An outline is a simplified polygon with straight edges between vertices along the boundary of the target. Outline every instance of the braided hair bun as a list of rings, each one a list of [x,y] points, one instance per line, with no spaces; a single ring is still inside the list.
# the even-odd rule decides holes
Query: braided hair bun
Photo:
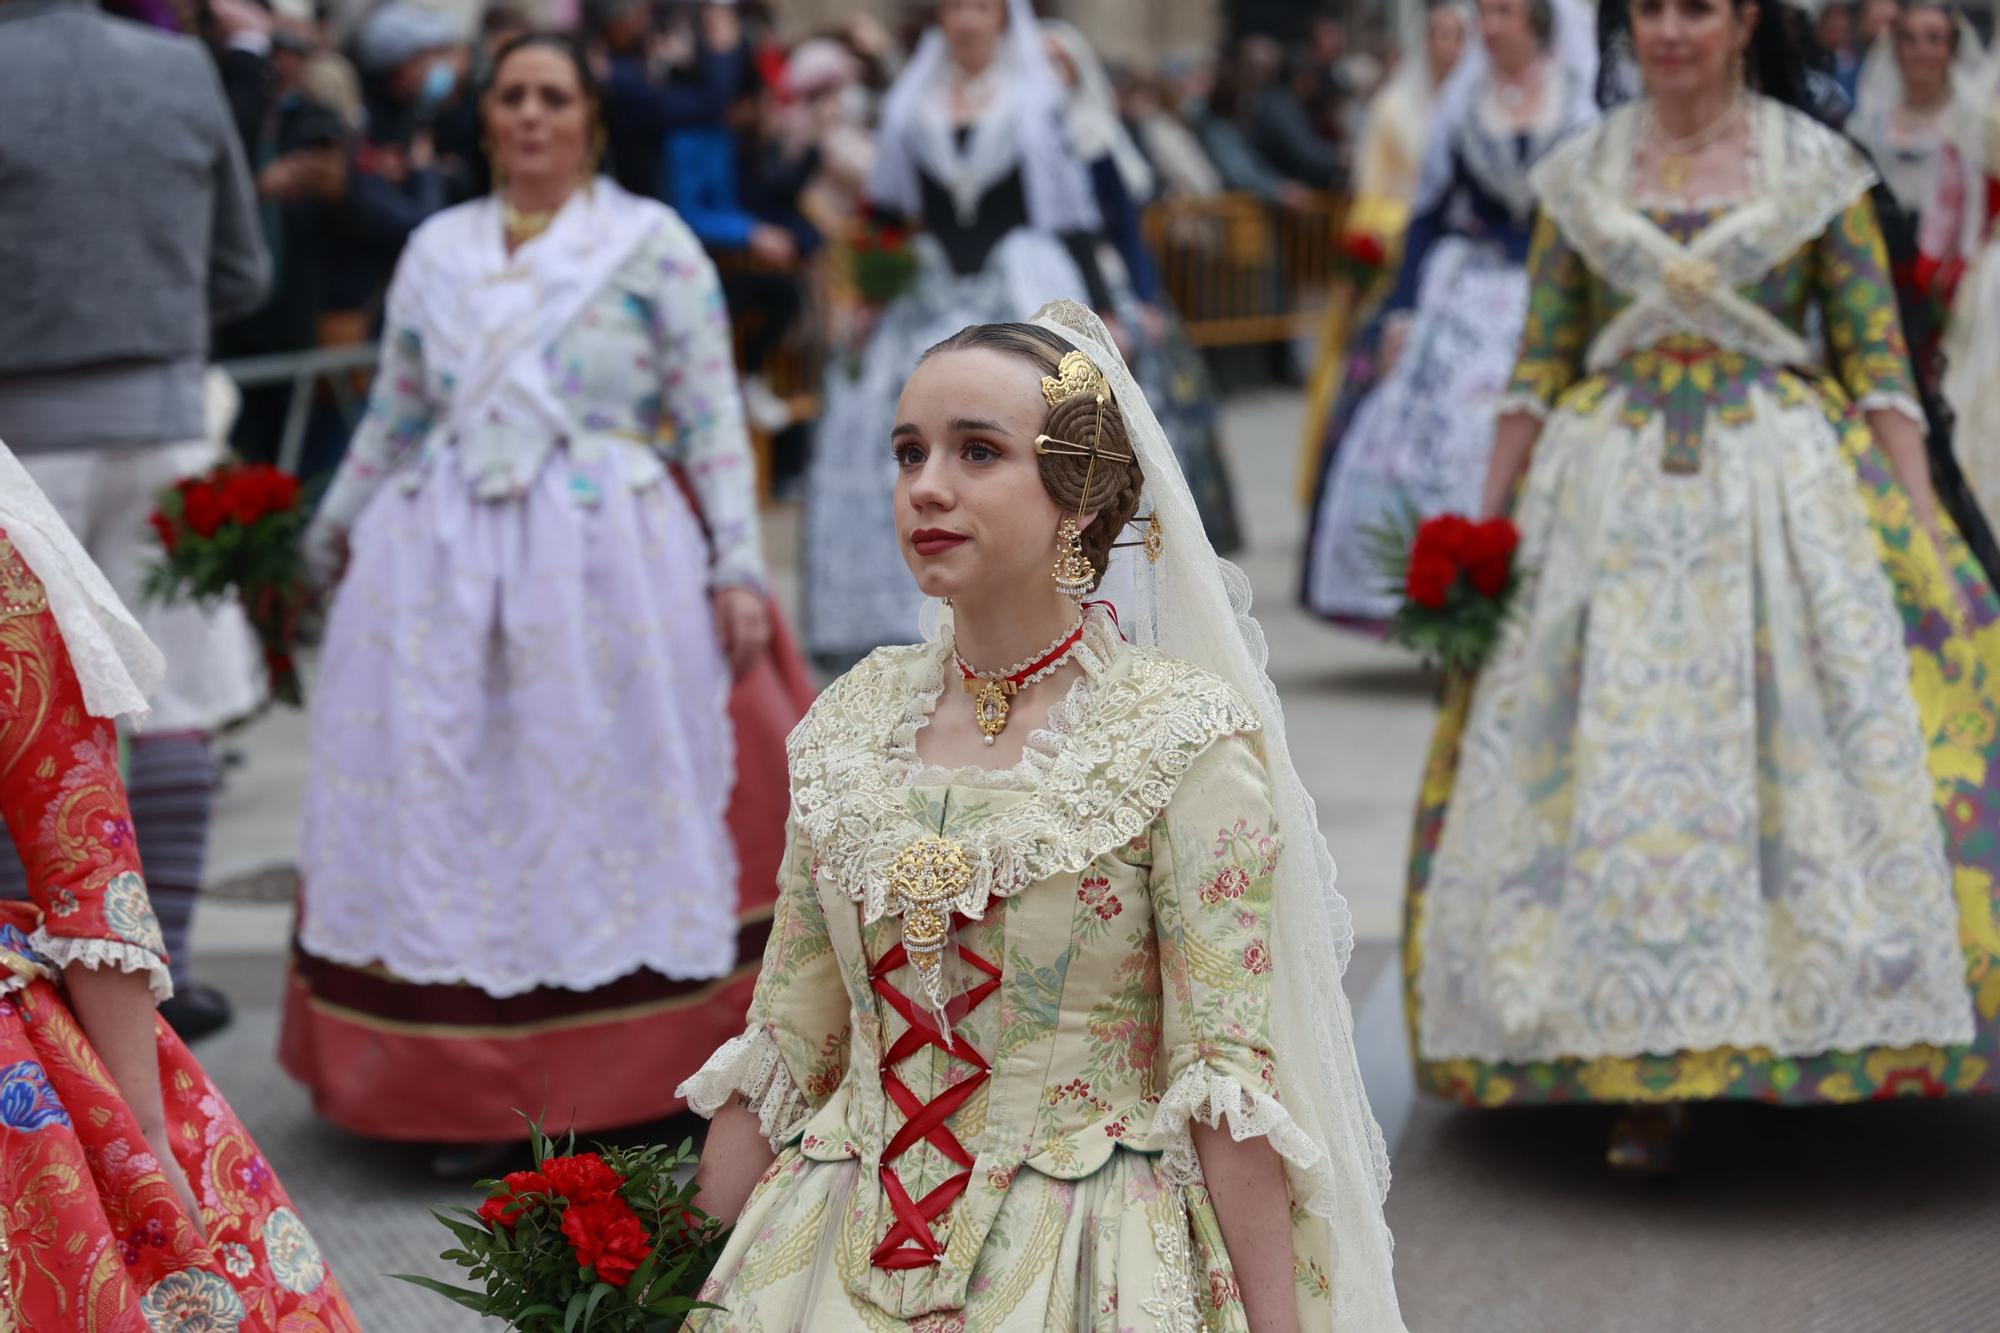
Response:
[[[1081,550],[1102,582],[1112,545],[1137,512],[1144,481],[1119,403],[1108,397],[1101,407],[1093,395],[1079,394],[1051,408],[1040,432],[1084,452],[1096,447],[1100,454],[1094,462],[1084,453],[1050,451],[1037,456],[1044,488],[1062,512],[1096,516],[1081,533]],[[1057,333],[1027,322],[971,325],[925,351],[919,362],[946,351],[985,349],[1003,352],[1030,361],[1044,376],[1057,377],[1061,358],[1075,349]]]

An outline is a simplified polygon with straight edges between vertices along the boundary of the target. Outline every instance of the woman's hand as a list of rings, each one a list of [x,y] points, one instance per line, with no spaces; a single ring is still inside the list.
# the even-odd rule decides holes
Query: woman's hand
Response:
[[[348,535],[345,529],[323,519],[311,522],[302,538],[302,551],[308,577],[318,589],[331,590],[343,575],[349,558]]]
[[[739,1098],[733,1097],[714,1114],[697,1168],[695,1205],[727,1226],[734,1226],[756,1184],[777,1156],[762,1133],[757,1116]]]
[[[185,1211],[198,1236],[206,1241],[207,1235],[205,1223],[199,1203],[173,1150],[170,1133],[163,1123],[144,1130],[147,1145],[159,1164],[160,1169]]]
[[[63,969],[63,988],[73,1014],[136,1121],[165,1178],[185,1208],[192,1224],[205,1235],[200,1207],[174,1154],[159,1066],[156,1006],[147,976],[107,966],[92,968],[75,962]]]
[[[768,649],[771,638],[771,624],[766,602],[760,594],[743,587],[723,587],[715,593],[714,604],[719,637],[734,676],[739,680],[758,663]]]

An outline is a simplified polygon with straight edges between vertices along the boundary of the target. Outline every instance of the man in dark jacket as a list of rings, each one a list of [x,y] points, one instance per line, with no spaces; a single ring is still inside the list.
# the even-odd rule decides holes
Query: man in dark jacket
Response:
[[[208,733],[257,702],[257,659],[239,609],[149,606],[140,595],[145,569],[155,555],[146,521],[158,490],[210,463],[215,451],[205,383],[212,324],[255,311],[266,295],[270,271],[238,130],[208,51],[198,42],[109,17],[88,0],[8,0],[0,5],[0,200],[0,432],[167,655],[168,672],[147,731],[132,738],[128,784],[137,837],[179,992],[161,1008],[184,1036],[199,1036],[228,1022],[228,1003],[212,989],[186,985],[188,930],[203,875],[215,780]]]

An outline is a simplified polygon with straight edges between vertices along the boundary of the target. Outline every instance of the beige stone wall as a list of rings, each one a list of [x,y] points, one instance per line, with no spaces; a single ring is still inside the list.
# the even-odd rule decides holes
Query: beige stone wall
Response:
[[[1091,37],[1107,60],[1149,65],[1165,57],[1208,54],[1214,50],[1223,26],[1221,0],[1050,0],[1040,8],[1073,21]],[[928,7],[903,0],[775,0],[784,32],[800,35],[831,24],[856,11],[867,11],[895,25],[908,14]]]

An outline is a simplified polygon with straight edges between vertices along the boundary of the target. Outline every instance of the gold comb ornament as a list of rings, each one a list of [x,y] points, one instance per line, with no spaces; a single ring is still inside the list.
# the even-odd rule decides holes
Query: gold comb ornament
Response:
[[[1041,382],[1043,394],[1049,406],[1053,408],[1080,395],[1094,396],[1100,403],[1109,402],[1110,390],[1104,375],[1083,352],[1072,350],[1061,357],[1056,377],[1043,376]]]

